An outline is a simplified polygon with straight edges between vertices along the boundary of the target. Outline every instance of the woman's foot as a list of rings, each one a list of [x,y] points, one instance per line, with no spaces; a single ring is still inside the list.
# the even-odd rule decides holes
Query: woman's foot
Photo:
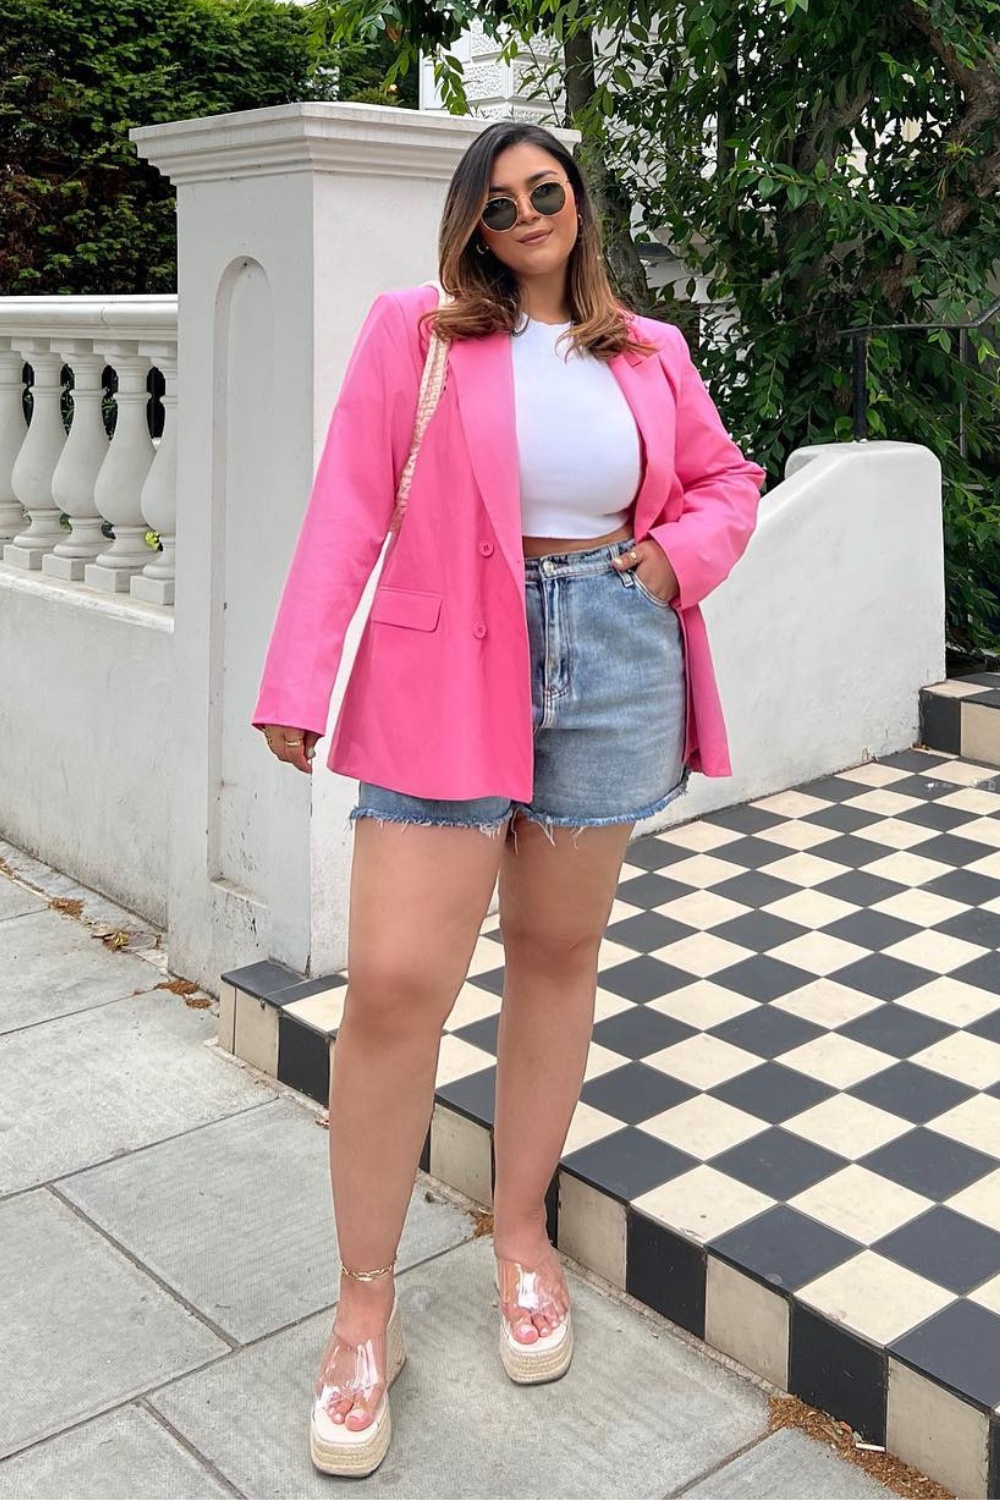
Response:
[[[368,1283],[343,1275],[334,1323],[321,1360],[314,1393],[332,1422],[357,1432],[371,1425],[387,1383],[386,1331],[394,1302],[394,1280],[391,1273]]]
[[[561,1262],[543,1226],[526,1226],[518,1231],[494,1233],[494,1248],[497,1264],[497,1278],[501,1309],[512,1336],[520,1344],[529,1346],[555,1332],[566,1320],[570,1306],[569,1295]]]

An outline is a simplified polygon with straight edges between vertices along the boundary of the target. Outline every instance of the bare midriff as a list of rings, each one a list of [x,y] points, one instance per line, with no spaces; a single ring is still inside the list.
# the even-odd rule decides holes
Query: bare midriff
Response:
[[[632,524],[627,524],[605,535],[589,538],[575,538],[569,539],[522,536],[523,554],[527,557],[536,557],[548,554],[590,549],[624,539],[632,535]]]

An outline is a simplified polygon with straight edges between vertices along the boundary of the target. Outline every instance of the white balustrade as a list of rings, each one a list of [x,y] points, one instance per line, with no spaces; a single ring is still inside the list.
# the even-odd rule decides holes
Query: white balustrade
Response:
[[[104,546],[103,523],[94,498],[97,476],[108,454],[109,445],[102,412],[104,357],[93,352],[90,342],[85,340],[67,340],[60,346],[60,353],[73,370],[73,411],[70,432],[52,478],[52,497],[70,519],[71,533],[42,559],[42,570],[46,575],[77,581],[84,579],[84,566],[96,557]]]
[[[61,513],[52,496],[52,478],[66,440],[61,411],[62,383],[62,358],[52,352],[47,339],[29,338],[17,343],[18,351],[33,367],[31,422],[12,469],[11,480],[13,492],[30,516],[29,527],[4,546],[3,561],[9,565],[32,570],[40,569],[42,557],[62,539]]]
[[[23,444],[27,429],[24,407],[23,357],[9,347],[9,341],[0,338],[0,543],[11,539],[22,529],[24,522],[24,510],[12,489],[11,478],[14,464]]]
[[[115,537],[110,547],[84,568],[85,583],[109,592],[128,591],[132,576],[142,571],[150,554],[145,539],[147,528],[140,504],[140,493],[153,459],[154,449],[147,424],[149,356],[139,353],[135,342],[125,341],[105,345],[102,351],[115,369],[119,380],[116,396],[117,419],[108,454],[97,475],[93,498],[100,513],[114,526]]]
[[[177,429],[176,420],[177,388],[177,359],[175,346],[151,343],[139,346],[163,376],[165,387],[162,402],[164,413],[163,431],[140,495],[141,511],[148,525],[159,534],[162,551],[154,554],[145,564],[141,573],[130,577],[130,592],[133,597],[164,605],[171,605],[174,601],[176,526]]]

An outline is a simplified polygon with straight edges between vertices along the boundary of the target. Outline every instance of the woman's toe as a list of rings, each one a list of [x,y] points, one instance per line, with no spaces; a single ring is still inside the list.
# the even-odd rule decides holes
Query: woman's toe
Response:
[[[359,1431],[370,1425],[373,1419],[373,1413],[355,1404],[351,1409],[347,1418],[346,1424],[350,1430]]]
[[[517,1320],[513,1330],[516,1339],[524,1343],[534,1343],[540,1335],[531,1316],[525,1316]]]

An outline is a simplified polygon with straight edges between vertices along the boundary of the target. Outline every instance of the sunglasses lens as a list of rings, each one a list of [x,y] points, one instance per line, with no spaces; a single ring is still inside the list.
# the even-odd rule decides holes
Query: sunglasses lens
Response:
[[[496,198],[487,203],[482,213],[482,220],[486,227],[494,231],[502,231],[509,230],[517,220],[517,207],[515,202],[508,198]]]
[[[533,191],[531,195],[531,202],[537,211],[548,216],[558,213],[564,205],[566,200],[565,190],[561,183],[552,181],[539,184]]]

